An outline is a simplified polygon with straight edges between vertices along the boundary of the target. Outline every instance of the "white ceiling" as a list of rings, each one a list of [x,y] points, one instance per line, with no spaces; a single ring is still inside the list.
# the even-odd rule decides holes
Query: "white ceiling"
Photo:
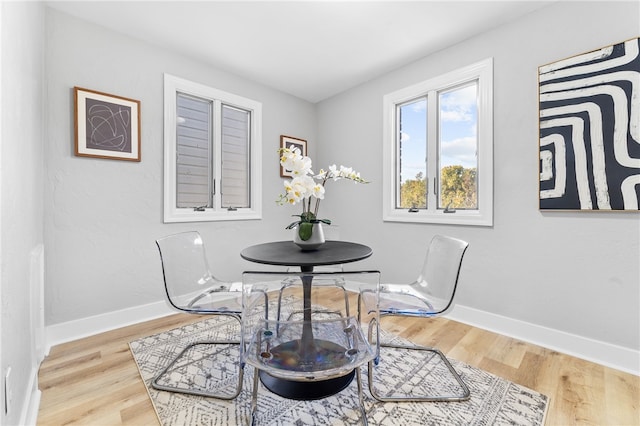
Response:
[[[551,1],[459,1],[455,0],[443,1],[264,1],[47,1],[50,7],[117,31],[182,53],[224,70],[315,103],[423,57],[548,5]]]

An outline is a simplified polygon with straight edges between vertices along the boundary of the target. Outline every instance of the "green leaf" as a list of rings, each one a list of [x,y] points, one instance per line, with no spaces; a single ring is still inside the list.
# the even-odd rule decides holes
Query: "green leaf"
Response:
[[[316,219],[314,214],[311,212],[306,212],[300,215],[301,221],[306,222],[311,222],[315,220]]]
[[[292,229],[296,227],[296,226],[302,222],[298,221],[295,221],[288,225],[285,229]]]
[[[313,228],[313,223],[307,222],[303,222],[299,224],[298,231],[300,239],[304,241],[308,240],[311,237]]]

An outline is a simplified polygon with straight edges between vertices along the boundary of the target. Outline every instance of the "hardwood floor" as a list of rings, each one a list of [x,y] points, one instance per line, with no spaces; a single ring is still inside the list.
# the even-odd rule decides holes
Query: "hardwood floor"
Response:
[[[404,319],[385,320],[386,328],[419,344],[437,346],[450,357],[470,364],[550,396],[550,404],[546,425],[598,425],[603,426],[640,425],[640,378],[635,376],[536,346],[442,318],[430,320]],[[178,314],[123,328],[54,347],[41,366],[39,380],[42,396],[37,425],[157,425],[158,421],[129,349],[128,342],[144,336],[153,334],[203,319],[195,315]]]

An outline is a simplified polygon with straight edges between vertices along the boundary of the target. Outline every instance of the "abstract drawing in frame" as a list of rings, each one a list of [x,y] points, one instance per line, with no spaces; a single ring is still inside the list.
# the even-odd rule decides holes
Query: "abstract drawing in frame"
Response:
[[[283,135],[280,135],[280,148],[290,148],[292,145],[296,148],[300,149],[302,155],[305,156],[307,155],[307,141],[305,140]],[[292,173],[285,170],[280,164],[280,177],[293,177]]]
[[[141,162],[140,115],[140,102],[135,100],[82,88],[74,87],[75,103],[75,156],[81,156],[134,161]]]
[[[539,67],[539,209],[546,210],[639,211],[640,192],[640,38],[630,40]]]

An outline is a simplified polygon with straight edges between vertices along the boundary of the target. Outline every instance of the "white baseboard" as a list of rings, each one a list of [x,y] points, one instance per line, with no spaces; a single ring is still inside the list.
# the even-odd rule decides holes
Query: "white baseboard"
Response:
[[[618,346],[553,329],[456,304],[454,309],[448,314],[448,318],[477,327],[583,359],[636,375],[640,377],[640,351]],[[46,327],[46,352],[54,345],[74,340],[175,313],[166,302],[163,301],[125,309]]]
[[[165,301],[161,301],[145,305],[137,306],[68,322],[51,325],[45,328],[46,344],[46,353],[48,354],[52,346],[123,327],[134,324],[162,317],[176,313]]]
[[[640,351],[611,344],[522,321],[459,305],[456,305],[452,311],[446,316],[450,319],[530,343],[629,373],[640,376]]]
[[[25,396],[26,400],[22,404],[22,410],[20,416],[20,425],[29,426],[35,426],[37,423],[37,419],[41,396],[41,392],[38,385],[38,377],[39,365],[32,367],[29,379],[29,384],[27,392]]]

